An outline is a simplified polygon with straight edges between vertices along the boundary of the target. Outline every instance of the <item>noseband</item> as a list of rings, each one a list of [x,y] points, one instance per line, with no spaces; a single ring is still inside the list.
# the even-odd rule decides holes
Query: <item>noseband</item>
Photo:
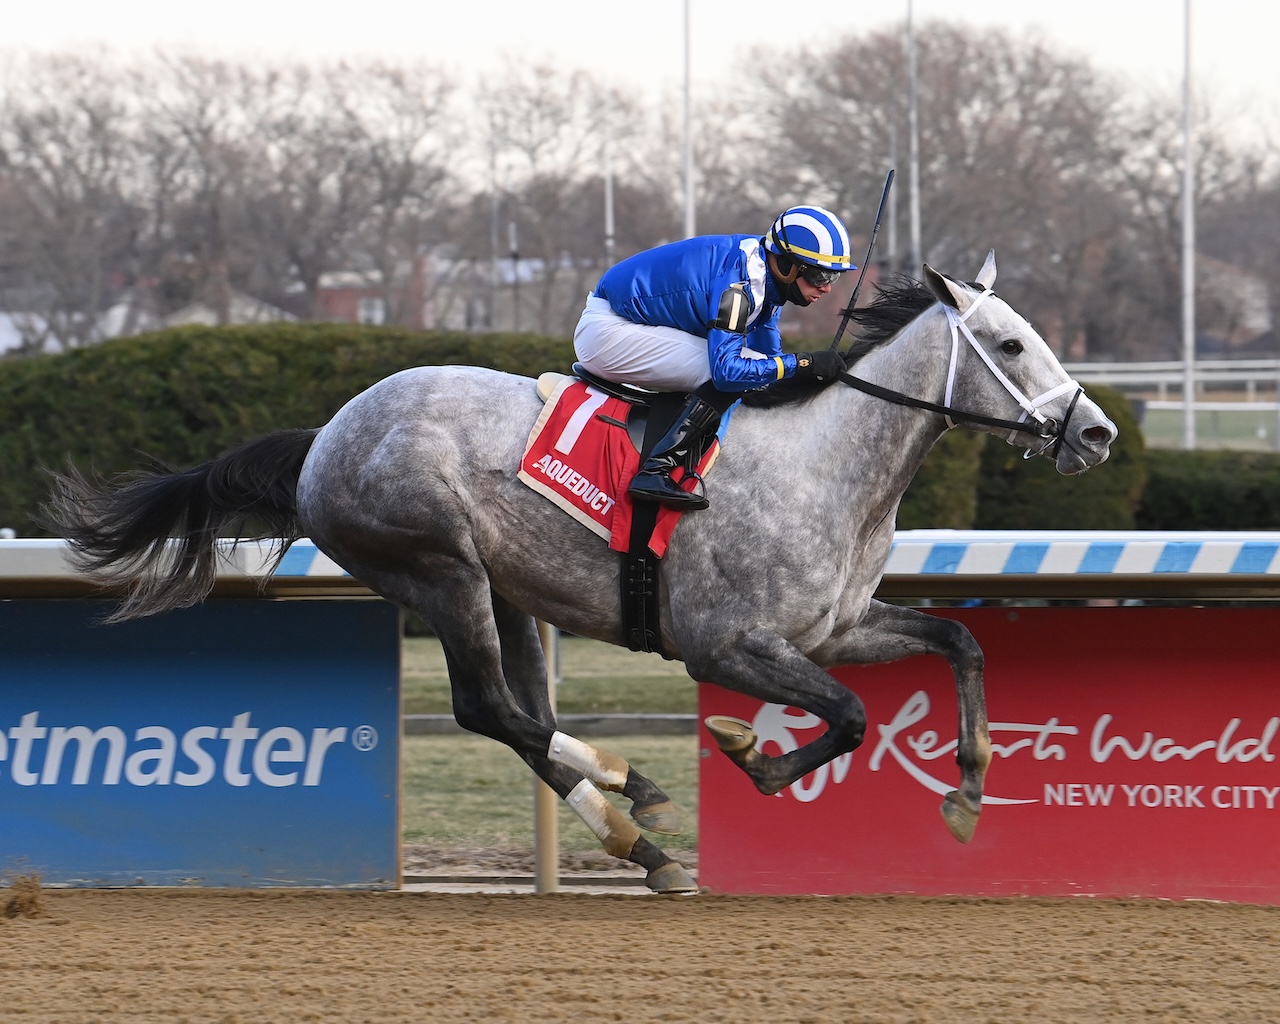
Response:
[[[1063,382],[1033,398],[1028,398],[1003,372],[976,339],[966,322],[968,318],[986,297],[993,293],[985,288],[962,314],[948,306],[943,306],[951,332],[952,345],[943,405],[932,403],[881,387],[846,373],[839,375],[842,381],[860,391],[893,403],[922,409],[942,414],[949,430],[961,422],[1004,428],[1010,432],[1005,440],[1012,444],[1018,434],[1031,434],[1043,441],[1040,445],[1026,448],[1023,458],[1043,455],[1056,458],[1065,437],[1070,420],[1084,389],[1073,379]],[[996,379],[1024,411],[1017,421],[984,416],[956,409],[951,404],[959,358],[961,333],[983,361]],[[1040,407],[1075,388],[1075,392],[1061,423],[1040,413]]]

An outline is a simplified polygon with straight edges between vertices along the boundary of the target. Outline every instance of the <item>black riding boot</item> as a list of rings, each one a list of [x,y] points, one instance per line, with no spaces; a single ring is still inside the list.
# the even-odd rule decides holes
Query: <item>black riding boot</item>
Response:
[[[693,471],[693,462],[704,438],[718,429],[722,411],[696,394],[690,395],[675,423],[657,444],[630,485],[629,494],[634,500],[651,501],[688,510],[705,509],[709,504],[704,494],[685,491],[671,477],[672,470],[683,465],[687,474]]]

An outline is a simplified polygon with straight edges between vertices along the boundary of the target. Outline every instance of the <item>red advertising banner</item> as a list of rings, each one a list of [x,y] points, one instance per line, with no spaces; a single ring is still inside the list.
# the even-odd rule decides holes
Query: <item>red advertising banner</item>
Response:
[[[968,846],[951,838],[938,811],[944,793],[955,787],[956,696],[950,669],[940,657],[917,657],[888,665],[839,667],[831,673],[860,695],[868,710],[865,744],[769,798],[718,750],[704,726],[701,732],[699,882],[716,891],[738,893],[1049,895],[1081,894],[1210,899],[1280,905],[1280,608],[1034,608],[940,610],[968,625],[986,653],[986,690],[994,755],[977,833]],[[724,713],[753,722],[762,752],[774,755],[809,741],[826,728],[812,715],[703,684],[700,688],[700,717]]]

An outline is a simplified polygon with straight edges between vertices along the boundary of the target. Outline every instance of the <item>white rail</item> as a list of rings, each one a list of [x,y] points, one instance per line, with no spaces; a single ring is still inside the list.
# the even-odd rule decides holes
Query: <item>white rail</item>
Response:
[[[1141,386],[1176,385],[1180,388],[1184,378],[1185,368],[1181,361],[1150,361],[1146,362],[1081,362],[1063,363],[1067,372],[1083,383],[1096,383],[1128,387]],[[1197,360],[1194,364],[1194,378],[1202,384],[1252,383],[1274,389],[1280,379],[1280,359],[1258,359],[1254,360]]]

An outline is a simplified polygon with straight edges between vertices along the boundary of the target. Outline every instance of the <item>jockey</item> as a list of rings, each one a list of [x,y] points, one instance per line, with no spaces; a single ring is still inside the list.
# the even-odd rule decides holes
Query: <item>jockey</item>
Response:
[[[631,497],[687,509],[702,509],[708,505],[705,494],[683,490],[669,475],[678,465],[691,472],[693,458],[740,394],[788,377],[832,381],[846,368],[838,352],[783,353],[778,321],[784,302],[806,306],[827,294],[838,275],[852,269],[848,233],[838,217],[819,206],[796,206],[780,214],[764,237],[742,234],[697,236],[641,252],[609,268],[588,300],[573,336],[577,358],[587,369],[603,378],[657,390],[691,393],[672,429],[659,441],[630,486]]]

